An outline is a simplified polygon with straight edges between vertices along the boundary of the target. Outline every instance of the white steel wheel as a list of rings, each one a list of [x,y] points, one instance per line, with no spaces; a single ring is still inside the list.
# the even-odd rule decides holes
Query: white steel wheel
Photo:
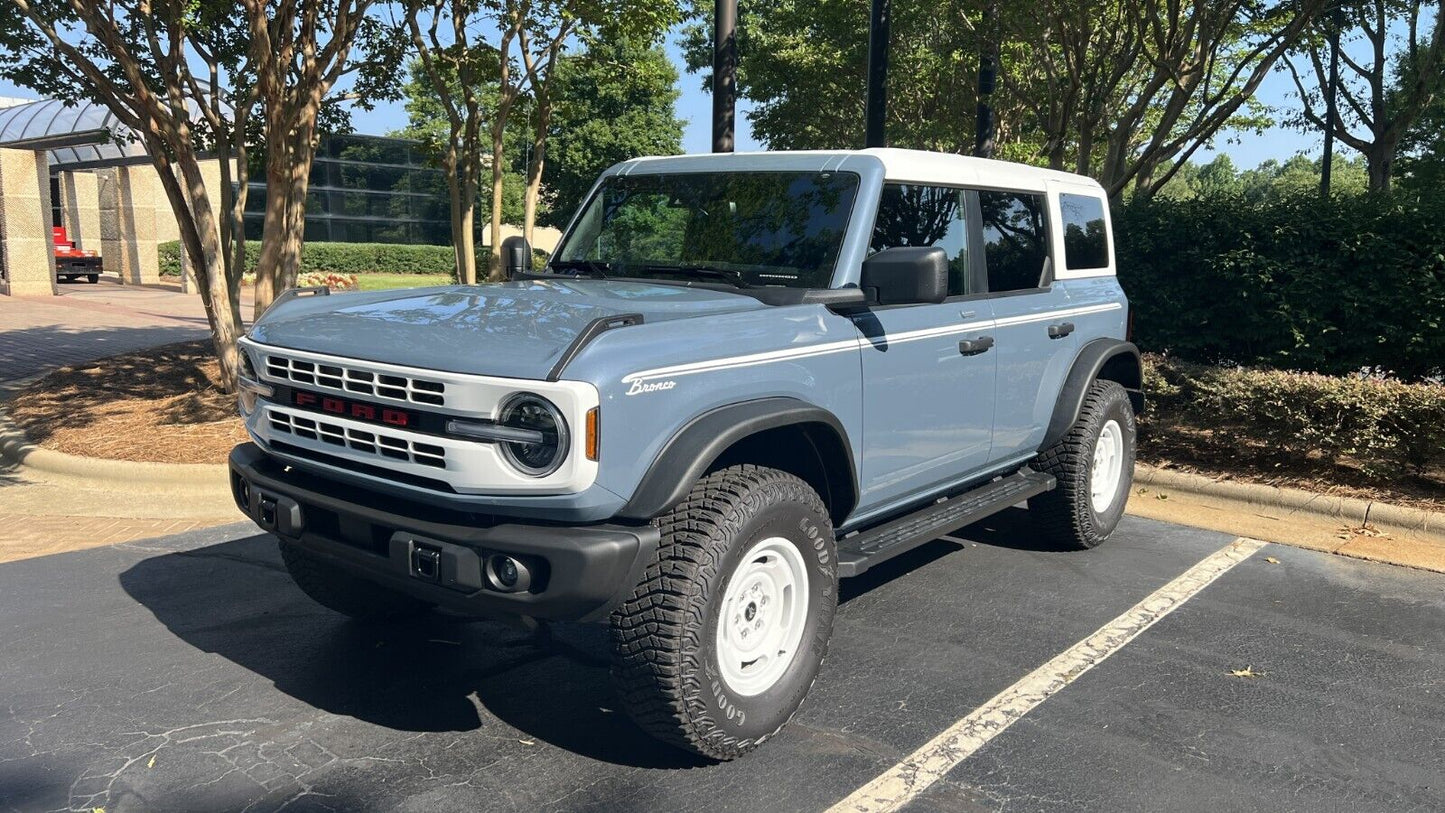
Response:
[[[809,579],[802,553],[793,543],[783,537],[770,537],[756,544],[741,558],[730,579],[719,611],[716,635],[716,649],[722,677],[728,688],[742,696],[756,696],[770,689],[788,669],[801,644],[809,612]]]
[[[1124,465],[1124,443],[1122,430],[1117,420],[1110,420],[1105,423],[1095,444],[1090,477],[1090,490],[1091,504],[1095,512],[1102,514],[1108,510],[1114,501],[1122,478]]]

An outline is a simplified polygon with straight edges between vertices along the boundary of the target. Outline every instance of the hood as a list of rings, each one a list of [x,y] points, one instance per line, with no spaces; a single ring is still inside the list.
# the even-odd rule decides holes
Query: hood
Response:
[[[251,338],[265,344],[338,356],[453,372],[533,379],[542,379],[587,324],[598,318],[639,312],[647,323],[761,308],[765,305],[750,297],[716,290],[669,285],[601,280],[546,280],[332,295],[293,299],[271,310],[250,329]]]

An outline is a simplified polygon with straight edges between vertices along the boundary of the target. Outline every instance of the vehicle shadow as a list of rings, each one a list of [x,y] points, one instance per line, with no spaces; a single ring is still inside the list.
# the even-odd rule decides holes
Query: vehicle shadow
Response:
[[[269,680],[277,689],[313,707],[394,730],[412,732],[478,732],[495,737],[517,735],[490,722],[484,711],[522,734],[588,758],[626,766],[659,769],[697,767],[706,762],[649,738],[623,713],[608,676],[609,645],[605,626],[554,623],[535,633],[498,623],[432,615],[407,623],[367,627],[314,604],[290,581],[270,535],[258,535],[205,547],[155,556],[138,562],[119,576],[121,587],[176,636],[201,651],[217,654]],[[844,583],[839,597],[846,602],[963,547],[959,542],[939,539]],[[1029,535],[1022,517],[1001,516],[950,535],[973,543],[1014,547]]]
[[[257,536],[145,559],[119,575],[121,587],[178,637],[201,651],[217,654],[271,681],[277,689],[311,706],[401,732],[480,732],[493,737],[518,736],[489,721],[482,708],[529,739],[539,740],[594,760],[642,768],[687,768],[706,763],[654,740],[635,726],[621,708],[609,682],[607,630],[599,626],[553,624],[537,635],[501,624],[431,615],[413,622],[375,626],[362,625],[312,603],[291,581],[280,562],[273,537]]]

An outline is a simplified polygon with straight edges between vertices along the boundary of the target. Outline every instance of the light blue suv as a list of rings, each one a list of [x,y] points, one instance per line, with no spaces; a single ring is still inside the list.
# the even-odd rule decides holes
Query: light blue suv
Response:
[[[245,337],[241,408],[252,440],[231,454],[232,487],[240,508],[278,538],[287,565],[301,589],[327,607],[370,621],[436,608],[512,619],[602,621],[611,625],[620,700],[642,728],[667,741],[719,760],[741,756],[778,731],[796,710],[820,669],[836,608],[838,581],[996,511],[1027,501],[1039,542],[1088,549],[1107,539],[1123,512],[1132,478],[1136,416],[1143,408],[1138,351],[1125,338],[1129,307],[1116,279],[1107,199],[1098,184],[1080,176],[952,155],[876,150],[689,156],[632,160],[604,172],[544,270],[532,268],[530,247],[516,237],[503,246],[508,283],[330,296],[289,291]]]

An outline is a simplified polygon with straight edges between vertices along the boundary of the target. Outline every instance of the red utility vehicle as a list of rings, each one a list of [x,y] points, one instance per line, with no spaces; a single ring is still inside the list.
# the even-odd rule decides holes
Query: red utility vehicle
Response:
[[[72,280],[84,276],[89,283],[98,283],[100,274],[103,270],[102,258],[94,252],[78,249],[68,236],[65,226],[54,226],[52,230],[57,279]]]

